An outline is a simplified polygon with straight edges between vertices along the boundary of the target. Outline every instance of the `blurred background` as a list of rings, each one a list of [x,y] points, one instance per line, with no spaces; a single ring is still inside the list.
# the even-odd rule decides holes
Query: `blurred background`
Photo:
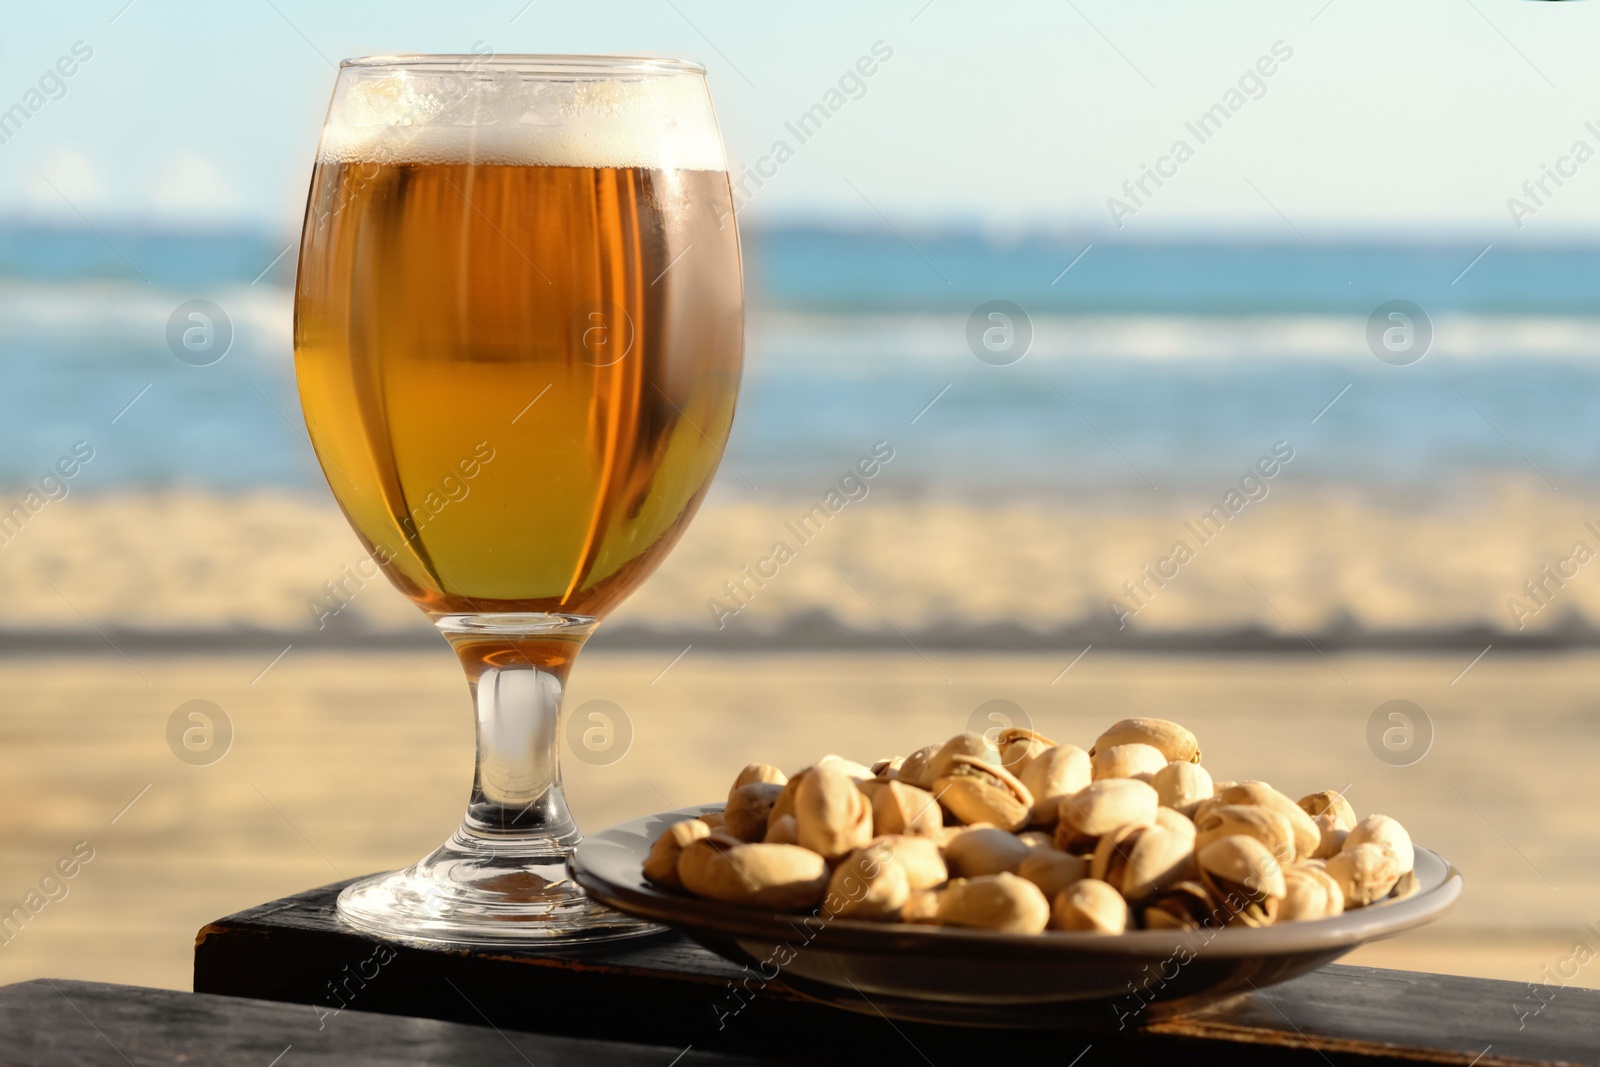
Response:
[[[315,885],[413,861],[451,831],[471,780],[470,710],[455,658],[401,595],[354,570],[363,556],[324,485],[298,413],[291,358],[292,274],[307,181],[338,58],[384,52],[649,52],[705,62],[731,159],[749,286],[747,374],[728,455],[706,506],[664,568],[609,621],[574,673],[565,768],[576,815],[588,827],[719,796],[746,761],[802,767],[829,750],[863,760],[909,751],[1000,715],[1084,746],[1118,717],[1159,714],[1195,728],[1216,778],[1268,778],[1292,795],[1344,786],[1358,811],[1392,814],[1465,870],[1467,897],[1439,926],[1358,952],[1356,962],[1543,982],[1600,913],[1600,838],[1591,811],[1600,615],[1600,454],[1600,116],[1593,5],[1517,2],[1011,3],[999,9],[946,0],[762,8],[689,0],[414,3],[97,1],[10,12],[0,44],[0,674],[0,913],[0,982],[49,975],[187,987],[194,931],[217,916]],[[762,587],[729,588],[873,450],[893,457]],[[215,361],[178,358],[168,330],[197,299],[221,308]],[[578,740],[598,713],[617,726],[603,751]],[[70,880],[42,880],[62,856],[91,856]],[[183,742],[197,707],[210,728]]]

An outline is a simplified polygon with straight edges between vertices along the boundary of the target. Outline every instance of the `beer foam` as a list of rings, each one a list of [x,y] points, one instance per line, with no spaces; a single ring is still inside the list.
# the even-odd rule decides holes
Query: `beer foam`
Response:
[[[669,74],[582,76],[561,80],[525,79],[512,70],[409,70],[345,68],[342,74],[323,132],[318,161],[353,163],[468,163],[725,171],[727,162],[708,95],[701,77]]]

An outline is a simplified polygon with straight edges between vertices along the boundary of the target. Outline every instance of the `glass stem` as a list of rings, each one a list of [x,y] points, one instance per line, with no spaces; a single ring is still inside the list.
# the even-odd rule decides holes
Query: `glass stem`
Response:
[[[466,816],[456,836],[458,846],[510,856],[553,857],[570,852],[582,836],[567,807],[561,784],[558,725],[563,693],[573,661],[596,624],[594,619],[555,615],[449,616],[437,622],[466,670],[475,705],[476,769]]]

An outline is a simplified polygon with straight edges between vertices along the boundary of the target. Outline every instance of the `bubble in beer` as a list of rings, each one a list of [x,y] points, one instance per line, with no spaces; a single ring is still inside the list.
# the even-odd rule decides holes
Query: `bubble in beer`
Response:
[[[221,307],[209,300],[195,299],[179,305],[170,315],[166,327],[166,337],[169,348],[178,359],[192,366],[201,367],[212,365],[222,360],[232,346],[233,330],[230,319]]]
[[[568,715],[565,736],[568,747],[576,759],[593,766],[608,766],[621,760],[631,748],[633,729],[630,717],[623,708],[609,700],[594,699],[582,703]]]
[[[992,300],[978,306],[969,317],[966,333],[969,348],[979,360],[994,366],[1009,366],[1021,360],[1031,347],[1033,328],[1030,317],[1018,304],[1003,300]]]
[[[231,748],[234,732],[230,717],[219,705],[205,699],[194,699],[179,705],[168,718],[166,729],[166,739],[169,748],[178,759],[193,766],[209,766],[221,760]]]

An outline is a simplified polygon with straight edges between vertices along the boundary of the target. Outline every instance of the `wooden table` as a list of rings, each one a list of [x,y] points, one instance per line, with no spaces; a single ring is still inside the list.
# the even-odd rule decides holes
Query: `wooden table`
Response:
[[[661,1046],[759,1055],[800,1062],[955,1064],[970,1056],[1029,1056],[1041,1063],[1093,1065],[1172,1056],[1174,1061],[1246,1064],[1434,1063],[1471,1065],[1546,1063],[1600,1064],[1600,992],[1572,987],[1539,989],[1514,983],[1338,965],[1197,1014],[1135,1030],[1000,1031],[894,1022],[868,1010],[859,1015],[808,1000],[777,982],[769,983],[736,1014],[726,1014],[739,968],[675,935],[615,943],[558,955],[380,945],[337,921],[333,905],[342,882],[260,906],[209,924],[196,937],[195,990],[289,1002],[310,1013],[376,1012],[460,1022],[512,1031],[596,1037]]]
[[[432,1065],[455,1067],[655,1067],[743,1067],[764,1061],[681,1049],[524,1033],[415,1018],[401,1019],[352,1010],[324,1020],[302,1005],[88,982],[42,979],[0,988],[0,1062],[10,1067],[141,1067],[178,1064],[265,1067]]]

